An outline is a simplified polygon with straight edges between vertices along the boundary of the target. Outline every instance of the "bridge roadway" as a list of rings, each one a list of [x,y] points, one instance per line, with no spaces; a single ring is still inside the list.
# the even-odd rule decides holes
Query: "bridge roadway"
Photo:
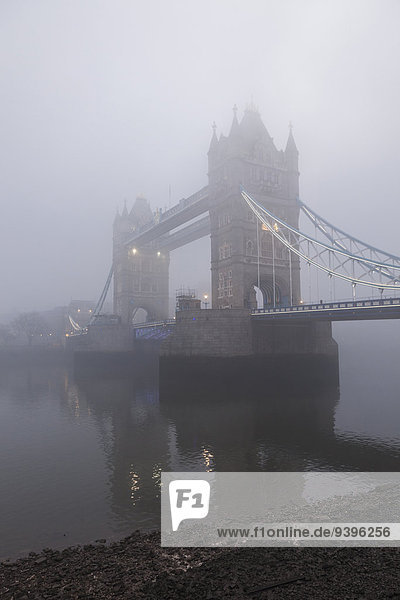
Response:
[[[331,321],[368,320],[395,319],[400,319],[400,298],[386,298],[382,299],[373,299],[349,301],[340,301],[325,303],[321,303],[303,304],[295,306],[278,307],[265,309],[257,309],[252,311],[252,317],[256,320],[288,320],[297,319],[308,320]]]
[[[400,298],[387,298],[383,299],[373,299],[349,301],[341,301],[325,303],[302,304],[295,306],[278,307],[265,309],[256,309],[251,312],[251,318],[256,321],[263,320],[289,321],[294,319],[301,320],[336,321],[400,319]],[[134,330],[136,339],[163,339],[170,334],[175,323],[174,318],[165,321],[141,323],[134,326]]]

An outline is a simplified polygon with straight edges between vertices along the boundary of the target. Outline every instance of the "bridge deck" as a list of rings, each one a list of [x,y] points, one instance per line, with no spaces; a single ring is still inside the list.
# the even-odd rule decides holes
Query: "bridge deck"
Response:
[[[396,319],[400,319],[400,298],[389,298],[380,300],[363,300],[323,303],[303,304],[296,306],[278,307],[266,309],[259,309],[252,311],[252,318],[257,320],[261,319],[278,320],[305,319],[332,321],[365,320]]]
[[[387,299],[344,301],[325,303],[303,304],[296,306],[279,307],[267,309],[258,309],[251,312],[251,317],[253,321],[264,320],[289,321],[294,319],[301,320],[336,321],[400,319],[400,298],[387,298]],[[133,326],[135,339],[163,339],[171,334],[176,323],[175,319],[169,319],[164,321],[142,323]],[[222,311],[225,316],[227,311]]]
[[[172,332],[172,328],[175,324],[175,319],[169,319],[162,321],[154,322],[150,322],[135,324],[133,327],[134,338],[138,340],[139,339],[146,340],[162,340],[169,336]]]

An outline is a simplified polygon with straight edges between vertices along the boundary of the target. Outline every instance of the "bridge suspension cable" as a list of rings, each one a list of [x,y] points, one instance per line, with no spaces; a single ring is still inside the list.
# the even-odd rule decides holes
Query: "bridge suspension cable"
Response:
[[[96,306],[89,322],[89,325],[93,324],[93,323],[100,314],[107,296],[113,275],[113,265],[112,265],[109,272],[105,285]]]
[[[328,221],[319,215],[303,202],[299,200],[300,209],[306,217],[310,220],[317,230],[321,232],[329,241],[331,245],[348,251],[352,254],[354,253],[362,257],[377,261],[380,264],[391,264],[387,261],[392,261],[391,267],[394,264],[400,266],[400,258],[397,256],[372,246],[345,232]]]
[[[332,284],[332,278],[337,278],[351,283],[353,287],[353,297],[355,293],[355,286],[360,285],[381,290],[400,290],[400,257],[381,251],[358,240],[336,228],[320,217],[302,203],[302,208],[316,227],[327,238],[327,242],[319,240],[297,229],[272,213],[242,189],[242,196],[256,216],[270,232],[275,239],[279,240],[289,251],[289,256],[292,252],[308,263],[309,267],[313,266],[327,273]]]

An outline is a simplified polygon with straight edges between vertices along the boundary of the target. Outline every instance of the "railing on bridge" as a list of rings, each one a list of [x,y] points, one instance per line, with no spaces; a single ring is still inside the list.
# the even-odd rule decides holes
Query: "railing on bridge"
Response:
[[[174,216],[182,210],[200,201],[205,199],[208,195],[208,186],[205,186],[200,190],[187,198],[182,198],[179,203],[167,210],[162,213],[161,212],[160,221],[164,221],[170,217]]]
[[[152,220],[140,227],[126,243],[132,243],[135,237],[138,237],[146,233],[158,225],[167,221],[189,207],[190,207],[207,198],[208,194],[208,186],[205,186],[200,190],[187,198],[182,198],[176,205],[165,211],[158,213],[158,217],[156,221]]]
[[[172,333],[173,327],[176,323],[175,319],[169,319],[163,321],[153,322],[149,323],[149,322],[138,323],[133,326],[133,331],[134,339],[151,340],[162,340],[168,337]]]
[[[386,310],[392,308],[400,309],[400,298],[386,298],[384,299],[370,299],[350,301],[337,301],[325,303],[317,303],[303,304],[291,306],[282,306],[267,308],[254,309],[251,314],[255,316],[261,316],[296,315],[303,314],[304,316],[311,315],[325,315],[328,317],[335,313],[343,313],[346,311],[352,311],[352,314],[356,316],[367,309],[371,311],[376,311],[376,309],[382,309]]]

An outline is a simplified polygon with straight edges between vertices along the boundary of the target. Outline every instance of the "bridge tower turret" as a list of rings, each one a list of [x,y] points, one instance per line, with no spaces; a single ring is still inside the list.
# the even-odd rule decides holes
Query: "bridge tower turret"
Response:
[[[131,237],[133,232],[138,231],[143,227],[156,222],[156,218],[153,214],[147,200],[142,197],[138,197],[129,213],[125,204],[122,214],[117,213],[113,226],[113,255],[114,277],[114,313],[119,315],[123,324],[131,324],[137,310],[141,308],[147,311],[147,320],[166,320],[169,315],[169,291],[168,287],[169,269],[169,251],[158,251],[156,243],[146,244],[138,248],[127,246],[126,241]]]
[[[299,153],[293,137],[292,125],[290,122],[289,127],[289,134],[285,150],[285,160],[287,169],[288,189],[288,198],[295,201],[299,196],[299,182],[298,159]]]
[[[256,221],[255,217],[240,194],[241,185],[258,201],[276,215],[297,228],[299,216],[298,196],[299,190],[298,153],[291,128],[285,151],[278,151],[255,106],[251,104],[246,108],[242,121],[238,121],[236,105],[229,135],[217,137],[215,127],[208,154],[211,240],[212,299],[214,308],[252,308],[256,306],[256,293],[254,287],[259,285],[265,305],[285,305],[300,302],[300,267],[298,257],[293,254],[290,258],[288,250]]]

